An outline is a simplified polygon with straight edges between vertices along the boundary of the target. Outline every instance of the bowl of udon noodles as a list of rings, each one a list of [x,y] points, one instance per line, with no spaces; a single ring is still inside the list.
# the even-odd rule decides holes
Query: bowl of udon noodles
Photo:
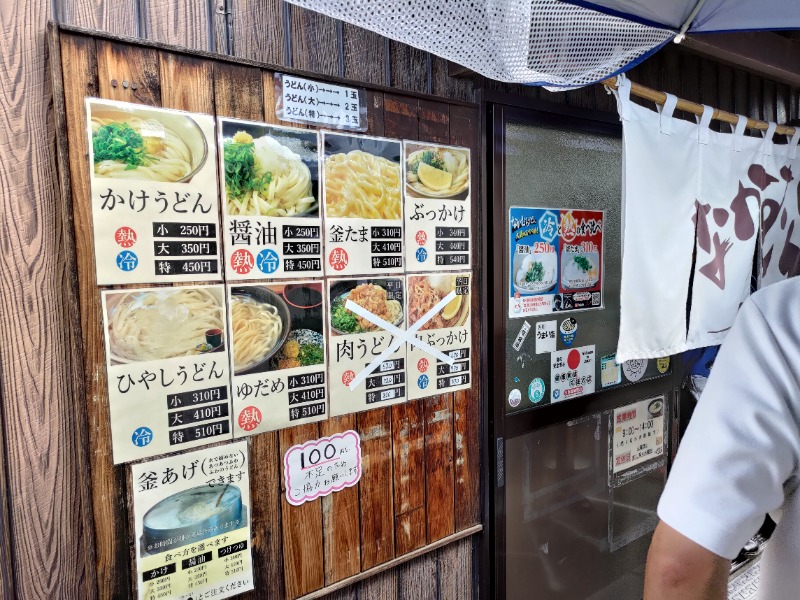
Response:
[[[357,315],[346,308],[347,301],[351,300],[372,314],[393,325],[398,326],[404,321],[403,304],[395,299],[390,299],[383,280],[366,281],[365,280],[337,282],[331,286],[331,295],[333,299],[330,307],[331,325],[331,331],[337,335],[345,335],[357,333],[366,333],[383,329],[369,319]]]
[[[231,484],[224,486],[210,487],[206,485],[184,490],[164,498],[146,512],[142,520],[143,532],[141,540],[142,553],[148,555],[160,553],[181,546],[194,543],[238,529],[247,523],[247,507],[243,504],[241,490],[235,485]]]
[[[135,362],[160,360],[200,354],[197,348],[206,341],[206,331],[213,329],[224,330],[223,309],[220,298],[207,288],[163,288],[132,292],[121,292],[110,296],[107,301],[107,312],[109,355],[112,364],[127,364]]]
[[[291,329],[291,318],[288,306],[281,296],[267,287],[256,286],[250,287],[233,288],[230,309],[232,328],[234,374],[239,375],[269,371],[269,361],[280,349],[286,341]]]
[[[181,114],[143,109],[125,110],[92,105],[91,117],[93,173],[94,177],[187,183],[200,171],[208,158],[208,144],[200,127],[191,117]]]

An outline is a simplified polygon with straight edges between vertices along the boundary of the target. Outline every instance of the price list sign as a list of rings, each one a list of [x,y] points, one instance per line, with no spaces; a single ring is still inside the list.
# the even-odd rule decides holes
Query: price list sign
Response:
[[[615,409],[613,413],[612,459],[612,471],[615,475],[648,461],[663,457],[665,453],[664,418],[665,397],[662,396],[641,401],[627,406]]]
[[[401,141],[359,136],[352,136],[322,132],[322,141],[324,149],[323,190],[325,218],[325,273],[330,276],[403,274],[403,264],[403,214],[401,176]]]
[[[276,117],[283,121],[323,125],[335,129],[341,129],[364,132],[367,128],[367,115],[366,96],[364,90],[301,78],[289,75],[275,73],[275,86],[277,102],[276,107]]]
[[[225,174],[221,184],[223,203],[226,275],[227,281],[262,279],[296,278],[323,275],[322,225],[319,202],[319,137],[316,132],[275,126],[262,123],[220,118],[218,125],[221,149],[220,172]]]
[[[228,358],[226,352],[226,311],[223,285],[136,289],[120,291],[103,291],[102,296],[113,455],[116,464],[189,448],[231,438]]]
[[[213,120],[211,116],[126,103],[86,98],[89,145],[90,180],[97,281],[98,285],[138,283],[221,281],[216,155]]]
[[[228,598],[253,589],[250,524],[249,462],[246,442],[238,442],[131,465],[132,480],[138,600],[161,600],[195,598]]]
[[[408,345],[409,399],[413,400],[437,394],[467,389],[471,386],[471,340],[470,303],[471,274],[466,272],[429,275],[407,275],[408,305],[408,329],[418,328],[414,336],[417,343]]]
[[[326,308],[322,281],[294,281],[282,283],[241,285],[228,288],[233,350],[231,354],[232,384],[235,437],[246,436],[327,419],[326,334],[324,324]]]
[[[328,279],[329,315],[329,339],[330,415],[337,416],[403,402],[407,398],[406,376],[405,309],[404,278],[397,277],[370,280]]]
[[[470,199],[470,149],[415,142],[404,141],[404,173],[406,264],[409,271],[445,271],[462,270],[470,267],[470,226],[471,222]]]

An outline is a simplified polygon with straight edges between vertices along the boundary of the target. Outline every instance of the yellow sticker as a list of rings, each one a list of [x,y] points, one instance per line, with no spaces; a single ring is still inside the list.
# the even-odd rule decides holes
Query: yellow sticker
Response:
[[[656,362],[657,368],[660,373],[666,373],[669,368],[670,362],[669,356],[664,358],[658,358]]]

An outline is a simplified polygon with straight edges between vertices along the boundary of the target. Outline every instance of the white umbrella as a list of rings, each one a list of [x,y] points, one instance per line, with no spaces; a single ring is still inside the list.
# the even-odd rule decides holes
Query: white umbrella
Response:
[[[390,38],[430,52],[497,80],[558,88],[583,86],[627,70],[655,52],[668,42],[685,34],[770,29],[800,29],[800,0],[613,0],[564,2],[552,0],[289,0],[295,4],[368,29]]]

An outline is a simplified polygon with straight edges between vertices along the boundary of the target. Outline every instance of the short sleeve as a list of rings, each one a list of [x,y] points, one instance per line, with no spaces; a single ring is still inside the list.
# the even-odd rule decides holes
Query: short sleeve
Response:
[[[745,302],[721,349],[708,382],[685,435],[658,507],[658,514],[664,522],[698,544],[720,556],[733,559],[747,540],[757,531],[767,513],[780,507],[784,500],[784,486],[796,471],[800,445],[795,404],[799,404],[797,374],[786,357],[784,345],[751,298]]]

